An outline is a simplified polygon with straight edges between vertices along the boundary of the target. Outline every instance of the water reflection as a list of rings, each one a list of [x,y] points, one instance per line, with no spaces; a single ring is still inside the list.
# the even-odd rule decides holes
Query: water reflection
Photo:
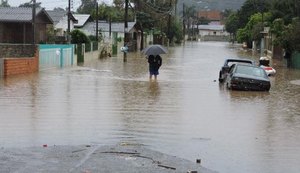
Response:
[[[159,82],[157,81],[150,81],[149,84],[148,90],[150,94],[148,98],[150,100],[153,102],[152,104],[156,102],[157,102],[157,101],[159,98],[160,93],[161,91],[160,92]]]

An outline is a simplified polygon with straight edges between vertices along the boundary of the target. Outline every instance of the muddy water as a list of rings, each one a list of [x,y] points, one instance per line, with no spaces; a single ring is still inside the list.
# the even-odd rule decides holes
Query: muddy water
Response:
[[[283,61],[274,61],[273,65],[277,71],[277,75],[271,78],[272,84],[270,92],[243,92],[229,91],[217,82],[218,72],[225,58],[230,57],[237,57],[250,58],[257,61],[258,56],[235,48],[225,43],[201,42],[197,43],[188,43],[184,46],[169,48],[169,55],[163,55],[163,64],[157,82],[148,80],[148,67],[145,57],[140,54],[128,54],[128,63],[123,63],[122,54],[117,57],[91,61],[81,66],[63,69],[58,69],[25,76],[12,77],[0,80],[0,147],[18,147],[50,145],[109,144],[122,143],[148,146],[149,148],[194,161],[201,157],[203,166],[221,172],[242,173],[264,172],[268,173],[285,172],[294,173],[299,172],[300,148],[300,88],[299,84],[300,70],[285,69]]]

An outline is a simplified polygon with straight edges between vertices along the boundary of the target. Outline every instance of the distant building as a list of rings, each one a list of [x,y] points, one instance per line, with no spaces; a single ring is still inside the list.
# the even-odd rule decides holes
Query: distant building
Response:
[[[221,21],[223,18],[220,11],[216,10],[202,10],[204,11],[199,11],[197,16],[198,18],[202,18],[206,19],[210,21]]]
[[[195,26],[198,28],[199,32],[199,38],[203,41],[228,41],[229,39],[230,34],[225,30],[225,25],[223,25],[218,22],[211,22],[210,24],[206,25],[201,25]]]
[[[47,12],[42,8],[36,8],[35,19],[35,35],[33,35],[33,27],[32,23],[33,21],[32,8],[20,7],[0,7],[0,43],[11,43],[32,44],[35,37],[35,43],[46,42],[47,38],[47,24],[53,24],[53,21]]]
[[[200,36],[207,36],[205,35],[214,36],[227,36],[230,34],[225,31],[225,26],[220,24],[219,25],[215,24],[211,24],[207,25],[198,25],[199,33]]]
[[[222,22],[223,17],[221,12],[217,10],[206,10],[204,11],[199,11],[197,16],[198,16],[199,19],[204,19],[209,22],[207,25],[197,25],[196,28],[198,29],[200,38],[201,40],[205,40],[220,41],[227,40],[227,38],[230,34],[226,32],[225,27],[225,26]]]
[[[93,28],[91,31],[91,27],[94,27],[94,22],[92,18],[89,14],[74,14],[75,19],[78,21],[75,25],[74,23],[74,29],[77,29],[83,32],[87,35],[89,36],[90,35],[95,35],[96,28]]]
[[[47,12],[53,21],[53,25],[56,32],[56,36],[66,36],[66,34],[68,27],[68,17],[67,13],[69,12],[62,10],[47,10]],[[74,24],[78,23],[78,22],[72,14],[70,14],[70,30],[72,31],[74,28]]]

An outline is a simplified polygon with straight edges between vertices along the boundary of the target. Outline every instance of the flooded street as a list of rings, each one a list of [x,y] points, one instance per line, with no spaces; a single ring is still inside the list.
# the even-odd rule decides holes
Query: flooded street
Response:
[[[272,86],[269,92],[251,92],[229,91],[218,83],[218,73],[225,58],[233,57],[250,58],[258,61],[258,56],[232,47],[229,43],[196,42],[177,47],[170,47],[168,55],[162,55],[163,62],[157,82],[149,80],[147,59],[141,54],[128,54],[128,61],[124,64],[122,56],[90,61],[81,66],[43,71],[37,74],[0,79],[0,147],[23,147],[49,145],[68,145],[97,144],[101,145],[121,143],[146,146],[151,149],[193,161],[200,158],[204,167],[223,173],[280,173],[284,172],[293,173],[299,172],[300,148],[300,85],[295,85],[300,79],[300,70],[287,69],[280,62],[274,61],[273,66],[277,71],[276,77],[271,77]]]

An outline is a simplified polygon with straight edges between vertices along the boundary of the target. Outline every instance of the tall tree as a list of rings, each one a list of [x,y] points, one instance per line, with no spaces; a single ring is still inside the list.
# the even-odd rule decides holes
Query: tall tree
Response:
[[[19,7],[30,7],[31,8],[33,6],[32,1],[30,1],[19,5]],[[37,3],[36,3],[35,7],[38,8],[42,7],[41,6],[41,2]]]
[[[265,21],[269,21],[269,20],[271,17],[271,13],[258,13],[251,15],[251,16],[245,27],[238,30],[237,35],[238,41],[241,42],[247,42],[248,47],[252,48],[252,41],[258,41],[262,38],[261,31],[264,29],[262,28],[266,25],[263,25],[263,22],[266,23]],[[263,20],[262,16],[266,16],[265,17],[264,21],[261,20]],[[271,25],[267,23],[267,26]]]
[[[294,18],[290,24],[286,25],[284,25],[284,23],[283,19],[277,19],[273,21],[273,24],[271,28],[271,32],[276,36],[274,40],[274,45],[278,45],[282,47],[287,51],[292,53],[294,51],[300,51],[300,19],[298,18]]]
[[[277,19],[278,18],[282,18],[286,24],[291,23],[293,18],[296,17],[300,17],[300,0],[274,0],[274,2],[272,5],[271,11],[273,16],[273,20]]]
[[[239,23],[237,13],[233,12],[227,17],[225,24],[225,27],[227,32],[230,33],[231,37],[232,40],[230,41],[234,42],[236,39],[236,35],[238,28],[238,21]]]
[[[8,5],[8,0],[1,0],[0,8],[1,7],[10,7],[9,3]]]
[[[83,14],[91,14],[92,12],[95,8],[95,1],[93,0],[81,0],[81,4],[77,10],[78,13]]]
[[[269,8],[270,9],[272,0],[247,0],[243,5],[239,11],[238,9],[239,23],[238,27],[241,28],[245,27],[249,20],[250,16],[254,14],[259,12],[262,13],[267,12]]]

